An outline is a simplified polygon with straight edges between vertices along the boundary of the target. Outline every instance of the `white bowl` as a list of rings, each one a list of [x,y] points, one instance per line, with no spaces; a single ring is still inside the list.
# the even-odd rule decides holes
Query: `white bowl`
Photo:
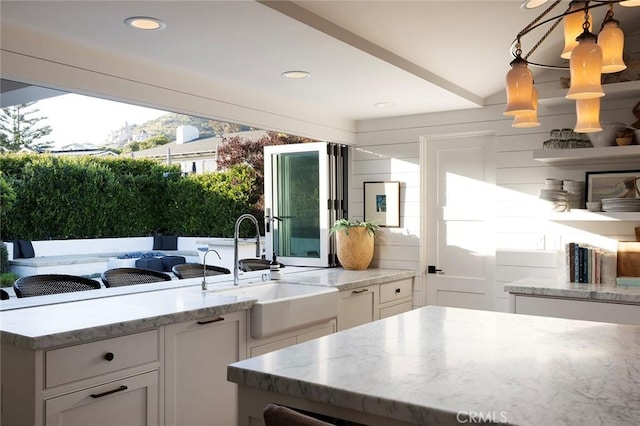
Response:
[[[602,147],[615,145],[616,137],[616,132],[630,129],[634,129],[629,126],[623,123],[606,123],[601,123],[602,131],[590,133],[588,133],[589,138],[594,147]]]

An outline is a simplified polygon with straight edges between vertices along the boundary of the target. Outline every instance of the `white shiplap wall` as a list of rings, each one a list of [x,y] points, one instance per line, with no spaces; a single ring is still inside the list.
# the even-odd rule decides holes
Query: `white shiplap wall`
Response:
[[[548,220],[546,207],[537,199],[538,190],[543,187],[545,178],[584,180],[585,171],[640,169],[639,161],[603,162],[597,165],[575,164],[568,166],[552,166],[533,160],[532,151],[541,148],[552,128],[572,128],[576,122],[573,102],[555,99],[540,102],[540,127],[531,129],[513,129],[509,118],[503,116],[504,104],[500,102],[478,109],[365,121],[358,123],[356,145],[352,147],[352,179],[350,213],[351,218],[362,218],[362,181],[401,180],[401,228],[384,228],[377,239],[374,266],[415,270],[417,278],[414,290],[414,306],[421,306],[427,303],[426,296],[425,264],[421,258],[420,224],[421,220],[420,153],[420,138],[426,136],[472,132],[493,131],[496,135],[496,172],[497,194],[496,267],[495,310],[508,311],[508,298],[503,289],[505,284],[521,278],[530,277],[562,279],[563,263],[560,248],[568,241],[584,241],[615,249],[616,240],[634,240],[634,226],[640,226],[640,212],[637,222],[556,222]],[[636,120],[631,112],[638,99],[618,94],[616,99],[603,98],[601,120],[631,123]]]

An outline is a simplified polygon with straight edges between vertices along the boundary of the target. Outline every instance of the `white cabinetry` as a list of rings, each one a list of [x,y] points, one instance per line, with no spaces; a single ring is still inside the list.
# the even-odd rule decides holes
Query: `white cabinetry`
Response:
[[[338,331],[341,331],[353,327],[371,322],[379,318],[378,301],[377,294],[379,290],[379,285],[374,285],[350,290],[340,291],[339,313],[338,320]]]
[[[209,318],[174,324],[165,326],[165,408],[166,426],[196,426],[212,424],[220,426],[237,425],[237,386],[227,381],[227,365],[245,358],[246,348],[246,321],[245,310]]]
[[[158,370],[131,377],[110,383],[52,398],[45,400],[46,426],[111,426],[115,425],[138,426],[151,426],[159,424],[158,419]]]
[[[120,424],[148,426],[162,425],[161,406],[159,399],[159,372],[161,360],[159,350],[162,343],[158,329],[134,334],[71,346],[46,350],[25,350],[6,345],[2,346],[2,422],[6,425],[64,426],[111,425]]]
[[[616,303],[611,303],[572,299],[564,299],[548,297],[539,297],[519,295],[512,295],[513,299],[514,313],[543,316],[594,321],[624,324],[640,325],[640,305],[632,305]]]
[[[247,345],[248,353],[248,357],[255,357],[270,352],[327,335],[336,332],[336,319],[319,324],[280,334],[266,338],[260,339],[251,338],[249,334]]]
[[[340,300],[338,322],[338,331],[340,331],[377,320],[382,319],[408,311],[412,309],[412,292],[413,278],[401,280],[377,285],[372,285],[355,289],[342,291],[340,294]]]

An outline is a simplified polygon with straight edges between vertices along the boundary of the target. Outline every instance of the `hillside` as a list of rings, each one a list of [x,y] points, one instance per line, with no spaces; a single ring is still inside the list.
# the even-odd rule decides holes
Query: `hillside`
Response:
[[[198,128],[201,137],[208,137],[233,132],[249,130],[253,130],[251,127],[217,121],[204,118],[196,117],[173,113],[168,113],[164,115],[141,124],[128,124],[112,132],[107,139],[107,145],[119,148],[123,148],[129,143],[134,140],[143,140],[159,136],[163,136],[173,142],[176,138],[176,129],[182,125],[190,125]]]

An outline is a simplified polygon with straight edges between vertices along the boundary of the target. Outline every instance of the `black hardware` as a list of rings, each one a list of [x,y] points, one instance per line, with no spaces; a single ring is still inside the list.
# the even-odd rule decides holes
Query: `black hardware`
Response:
[[[123,391],[128,389],[128,387],[124,385],[121,385],[119,388],[108,391],[102,393],[96,394],[91,394],[90,396],[93,398],[98,398],[102,397],[119,392]]]
[[[115,357],[113,353],[111,352],[107,352],[103,357],[104,359],[108,361],[112,361]]]
[[[433,265],[429,265],[427,271],[428,273],[433,274],[437,273],[438,272],[442,272],[442,270],[437,268],[437,267]]]
[[[368,289],[366,288],[358,290],[356,290],[352,291],[352,294],[359,294],[363,293],[368,292]]]
[[[401,290],[400,288],[396,288],[395,293],[398,294],[402,291]]]
[[[211,320],[200,321],[197,321],[197,324],[202,325],[208,324],[216,322],[224,321],[224,319],[223,317],[219,317]]]

